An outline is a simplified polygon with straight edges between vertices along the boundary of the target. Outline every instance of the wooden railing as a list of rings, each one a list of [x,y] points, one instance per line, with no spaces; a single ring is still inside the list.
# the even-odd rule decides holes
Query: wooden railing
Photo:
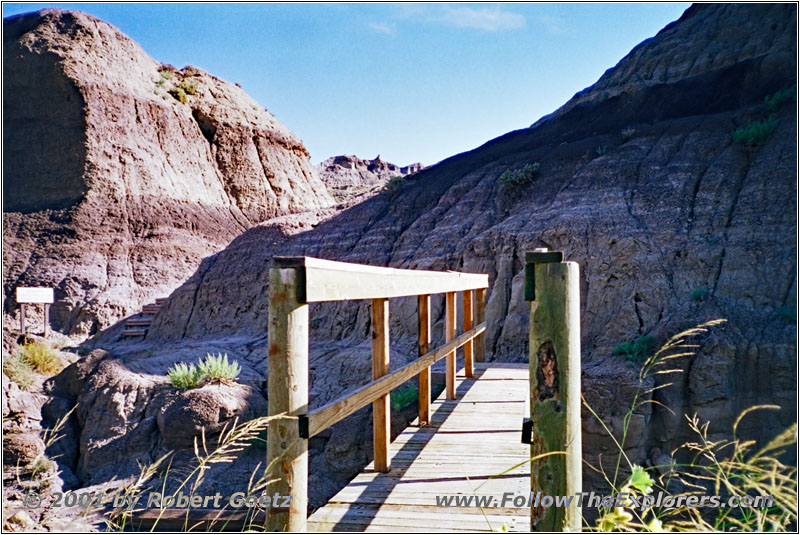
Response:
[[[272,508],[268,510],[267,527],[268,531],[304,531],[306,522],[308,459],[307,440],[311,437],[368,404],[373,403],[374,465],[376,470],[388,472],[390,468],[390,392],[414,376],[419,378],[419,424],[430,422],[431,380],[431,365],[446,356],[446,398],[455,400],[456,350],[464,346],[466,376],[472,377],[474,361],[485,361],[485,300],[489,275],[454,272],[440,272],[396,269],[329,261],[306,257],[276,257],[269,276],[269,334],[268,397],[269,415],[277,418],[269,425],[267,461],[272,481],[269,492],[291,497],[290,508]],[[372,357],[373,381],[312,411],[308,411],[308,303],[355,299],[372,299]],[[419,313],[418,359],[389,374],[389,298],[417,296]],[[430,295],[445,293],[445,344],[435,349],[430,349],[431,335]],[[463,292],[464,333],[456,336],[456,292]]]

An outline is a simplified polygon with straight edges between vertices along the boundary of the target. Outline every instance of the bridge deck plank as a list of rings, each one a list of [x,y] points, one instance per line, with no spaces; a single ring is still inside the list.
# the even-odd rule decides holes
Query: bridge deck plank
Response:
[[[475,379],[466,378],[462,369],[457,379],[457,400],[447,402],[444,391],[431,405],[432,421],[431,426],[419,427],[415,421],[392,442],[390,451],[392,470],[387,473],[375,472],[372,462],[323,507],[319,508],[308,518],[308,531],[495,531],[503,529],[516,532],[529,531],[529,507],[499,507],[503,494],[510,493],[527,497],[529,493],[529,446],[520,443],[521,422],[529,387],[527,364],[501,365],[476,363]],[[436,495],[490,496],[497,502],[490,507],[437,507]]]

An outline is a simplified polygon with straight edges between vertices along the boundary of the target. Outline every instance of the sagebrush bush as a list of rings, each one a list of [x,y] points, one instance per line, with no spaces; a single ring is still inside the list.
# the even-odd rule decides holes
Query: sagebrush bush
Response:
[[[650,335],[645,335],[634,340],[618,345],[614,349],[612,354],[624,356],[627,360],[640,363],[644,361],[652,350],[654,345],[654,340]]]
[[[182,80],[178,87],[183,90],[185,94],[190,95],[195,95],[197,88],[196,82],[192,80]]]
[[[59,357],[49,346],[44,343],[38,342],[33,342],[23,345],[19,354],[34,368],[34,370],[45,375],[52,375],[58,373],[64,368],[64,364]]]
[[[385,187],[388,190],[395,193],[402,189],[405,184],[405,179],[401,176],[398,175],[390,178]]]
[[[698,302],[703,300],[708,293],[708,289],[704,287],[694,289],[691,294],[691,300],[694,302]]]
[[[206,359],[202,360],[198,363],[198,372],[203,380],[227,382],[234,380],[239,376],[241,369],[237,361],[233,361],[229,363],[227,354],[223,355],[218,353],[217,357],[208,353]]]
[[[34,384],[35,380],[34,369],[20,354],[14,354],[3,359],[3,372],[23,390],[28,390]]]
[[[515,170],[506,170],[499,178],[500,183],[504,186],[513,188],[519,186],[532,182],[538,173],[540,166],[541,165],[537,162],[525,164],[522,168]]]
[[[410,405],[418,400],[419,392],[417,387],[412,383],[399,387],[391,392],[390,399],[391,397],[390,405],[393,410],[400,410]]]
[[[793,87],[779,91],[765,97],[765,104],[771,112],[777,112],[787,103],[795,99],[796,97],[796,89]]]
[[[180,389],[185,390],[196,387],[200,383],[201,378],[195,365],[182,362],[175,364],[173,368],[168,369],[167,376],[172,384]]]
[[[733,138],[736,143],[751,147],[756,147],[764,144],[771,134],[776,128],[778,124],[778,119],[766,119],[768,120],[753,123],[746,127],[740,128],[734,131]]]
[[[174,98],[184,104],[188,102],[187,95],[185,91],[182,87],[176,87],[169,90],[168,93]]]

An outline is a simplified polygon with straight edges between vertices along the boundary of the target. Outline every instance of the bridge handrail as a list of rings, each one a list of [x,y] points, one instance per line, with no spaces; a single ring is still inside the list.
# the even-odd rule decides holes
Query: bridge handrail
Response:
[[[449,354],[484,333],[486,328],[486,323],[484,322],[434,350],[427,353],[401,368],[393,372],[354,390],[312,411],[306,415],[300,415],[300,437],[305,438],[310,438],[365,406],[390,392]]]
[[[291,508],[268,508],[266,528],[270,531],[304,531],[307,505],[308,438],[372,402],[373,407],[374,467],[376,471],[390,471],[390,391],[415,376],[419,376],[419,420],[421,426],[430,422],[431,365],[446,356],[446,398],[455,400],[456,351],[463,345],[466,377],[473,377],[473,363],[485,361],[485,300],[489,275],[483,274],[397,269],[331,261],[308,257],[275,257],[269,272],[269,307],[268,412],[274,419],[268,429],[267,463],[274,493],[291,496]],[[373,381],[313,411],[308,411],[308,303],[355,299],[372,299],[372,357]],[[419,313],[418,359],[389,374],[389,298],[417,296]],[[430,350],[431,333],[430,294],[445,293],[445,345]],[[463,293],[464,333],[456,337],[456,292]]]

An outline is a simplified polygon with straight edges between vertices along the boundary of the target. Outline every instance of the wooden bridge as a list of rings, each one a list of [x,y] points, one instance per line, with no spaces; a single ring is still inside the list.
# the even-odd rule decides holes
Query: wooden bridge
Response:
[[[269,492],[292,497],[291,507],[267,510],[267,531],[439,531],[547,530],[580,529],[579,510],[532,509],[527,499],[534,487],[552,496],[580,493],[580,371],[578,271],[576,263],[564,262],[561,253],[537,252],[526,256],[526,299],[531,301],[531,366],[485,364],[485,303],[488,275],[392,269],[328,261],[306,257],[276,257],[270,270],[268,379],[270,426],[268,432],[267,463],[271,481]],[[372,302],[372,337],[373,381],[313,411],[308,408],[308,303],[369,298]],[[374,461],[323,507],[307,518],[308,439],[370,403],[373,408]],[[389,298],[418,296],[418,359],[389,374]],[[419,388],[419,418],[391,444],[389,392],[417,376]],[[431,294],[445,294],[445,344],[431,350]],[[431,365],[446,358],[446,385],[441,397],[431,404]],[[523,414],[547,423],[542,429],[528,430],[532,437],[523,445]],[[462,293],[463,333],[457,335],[457,292]],[[463,346],[464,364],[461,376],[456,375],[456,354]],[[531,455],[557,451],[563,454],[531,462]],[[484,496],[494,501],[480,505],[463,501]],[[450,507],[438,506],[446,499],[455,500]]]

